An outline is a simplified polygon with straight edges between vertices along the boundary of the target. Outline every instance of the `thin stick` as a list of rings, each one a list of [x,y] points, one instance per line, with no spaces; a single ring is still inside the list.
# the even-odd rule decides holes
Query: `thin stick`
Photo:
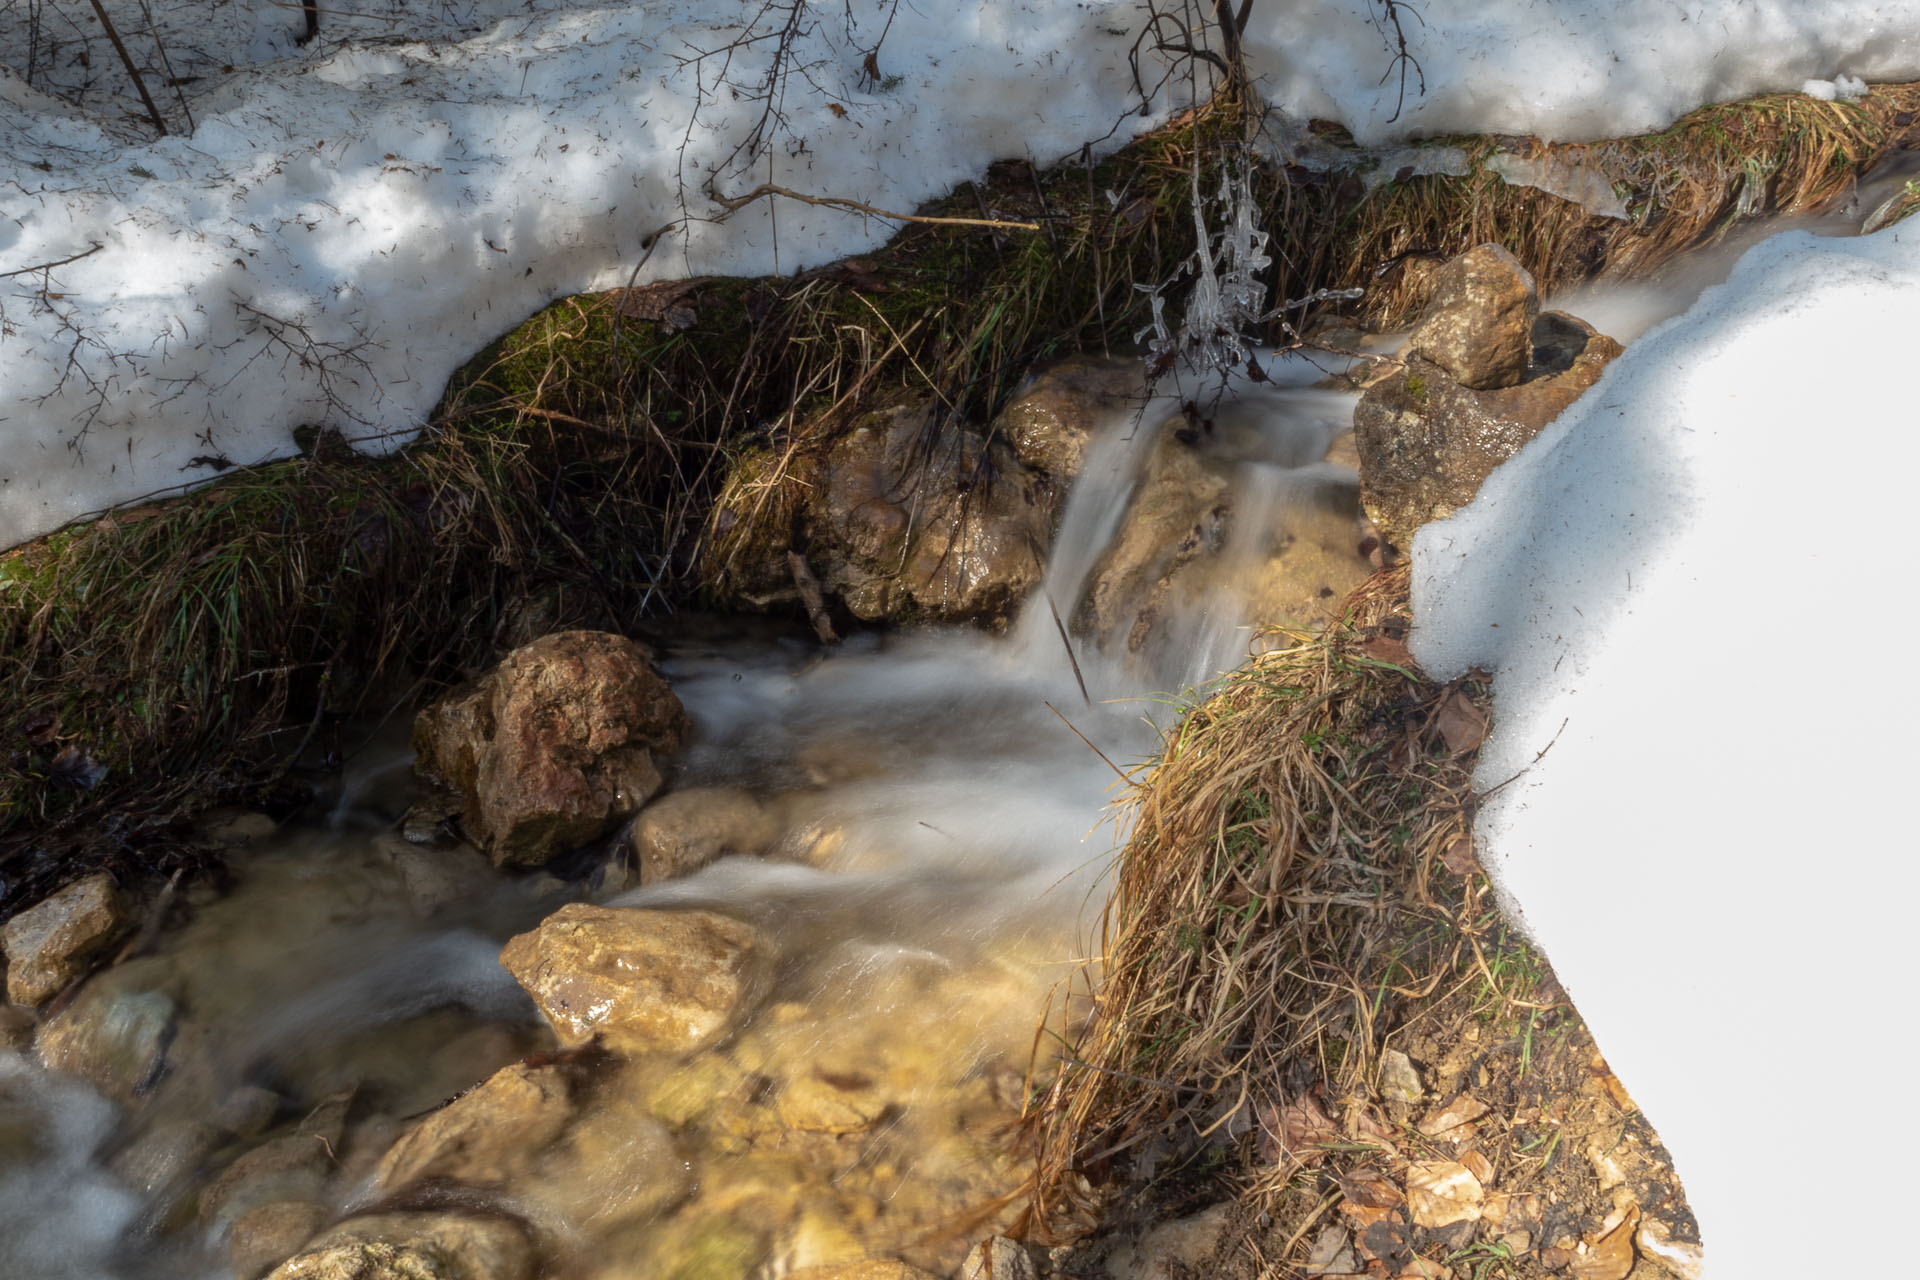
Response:
[[[1140,785],[1133,778],[1118,767],[1109,757],[1087,738],[1048,700],[1042,703],[1066,724],[1068,728],[1123,780],[1130,786]]]
[[[923,216],[886,211],[855,200],[838,197],[815,197],[768,183],[738,197],[727,197],[709,185],[709,196],[731,213],[762,197],[781,196],[808,204],[874,216],[902,222],[932,225],[951,225],[1040,231],[1039,223],[1006,220]]]
[[[164,119],[150,95],[139,70],[135,65],[103,5],[101,0],[91,0],[92,7],[131,78],[142,100],[159,135],[166,136],[168,132]]]
[[[817,637],[823,645],[833,645],[839,641],[826,610],[821,587],[803,555],[789,549],[787,559],[791,575]]]
[[[1088,690],[1066,629],[1050,595],[1043,590],[1051,615],[1071,665],[1072,670],[1085,704],[1091,707],[1091,701]]]

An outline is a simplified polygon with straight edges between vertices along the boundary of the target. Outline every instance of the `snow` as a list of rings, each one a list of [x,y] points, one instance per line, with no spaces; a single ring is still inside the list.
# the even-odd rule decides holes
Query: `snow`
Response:
[[[92,511],[209,478],[211,457],[245,464],[291,453],[295,427],[325,425],[376,451],[412,438],[458,363],[552,298],[636,279],[799,270],[880,244],[893,224],[812,205],[760,202],[725,217],[705,185],[735,194],[763,181],[905,211],[1011,155],[1043,162],[1115,146],[1163,116],[1176,83],[1142,110],[1127,59],[1144,15],[1131,0],[967,0],[950,6],[858,0],[799,11],[788,75],[766,90],[778,42],[739,36],[790,11],[744,0],[600,5],[579,0],[452,0],[421,10],[370,0],[299,48],[300,13],[259,0],[163,0],[153,8],[180,88],[157,99],[177,131],[154,141],[116,64],[76,7],[0,3],[0,309],[0,548]],[[1904,1109],[1904,915],[1918,887],[1902,812],[1916,695],[1886,651],[1900,635],[1904,484],[1915,472],[1909,335],[1920,330],[1920,231],[1896,227],[1864,241],[1788,236],[1759,246],[1690,312],[1649,332],[1564,419],[1490,480],[1481,501],[1416,539],[1416,652],[1440,674],[1478,664],[1497,672],[1498,725],[1480,779],[1509,783],[1482,810],[1482,853],[1674,1154],[1722,1277],[1805,1274],[1816,1230],[1903,1181],[1893,1162],[1918,1136]],[[1770,91],[1920,77],[1920,0],[1507,0],[1399,11],[1414,64],[1395,64],[1383,9],[1360,0],[1263,1],[1245,40],[1261,89],[1294,118],[1335,118],[1372,146],[1467,130],[1582,139],[1656,129],[1701,103]],[[26,66],[28,15],[48,15],[54,56]],[[112,3],[143,60],[137,5]]]
[[[1147,48],[1141,75],[1159,91],[1144,111],[1128,60],[1145,15],[1133,0],[814,1],[668,0],[605,6],[592,0],[373,0],[324,10],[319,39],[301,48],[299,9],[265,0],[165,0],[108,4],[173,133],[156,141],[125,73],[86,8],[0,0],[0,547],[86,514],[212,478],[220,461],[248,464],[292,453],[295,428],[322,425],[375,452],[413,439],[455,367],[551,299],[636,279],[801,270],[882,243],[894,223],[786,200],[725,214],[704,187],[734,196],[764,182],[908,212],[1007,156],[1046,162],[1116,147],[1183,101],[1184,84]],[[1654,128],[1701,102],[1830,78],[1920,75],[1920,0],[1747,0],[1685,6],[1666,0],[1542,4],[1529,0],[1398,11],[1418,68],[1403,99],[1382,8],[1357,0],[1259,3],[1245,41],[1258,83],[1285,112],[1344,120],[1364,143],[1390,143],[1452,130],[1494,130],[1566,138]],[[797,14],[786,72],[767,88],[787,16]]]
[[[1803,1276],[1834,1225],[1859,1220],[1863,1188],[1901,1184],[1920,1126],[1902,1100],[1912,1067],[1903,982],[1920,884],[1908,791],[1920,762],[1906,734],[1920,712],[1915,686],[1889,652],[1911,620],[1903,569],[1913,506],[1904,495],[1920,464],[1912,423],[1911,335],[1920,331],[1920,226],[1898,226],[1869,238],[1836,241],[1795,232],[1761,243],[1689,311],[1644,335],[1577,404],[1491,477],[1470,507],[1416,535],[1413,652],[1442,679],[1477,665],[1494,673],[1495,723],[1475,780],[1483,791],[1514,779],[1483,804],[1476,835],[1507,906],[1541,944],[1612,1065],[1668,1145],[1701,1225],[1715,1276]]]

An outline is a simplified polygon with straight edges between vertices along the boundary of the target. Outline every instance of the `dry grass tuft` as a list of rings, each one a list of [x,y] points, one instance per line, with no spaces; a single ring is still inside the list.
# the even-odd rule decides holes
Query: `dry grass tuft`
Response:
[[[1127,801],[1132,834],[1120,855],[1105,928],[1104,963],[1090,1020],[1067,1044],[1056,1076],[1025,1118],[1037,1164],[1025,1230],[1042,1239],[1070,1238],[1092,1225],[1102,1183],[1150,1164],[1190,1160],[1221,1134],[1243,1132],[1305,1081],[1322,1079],[1335,1098],[1373,1086],[1379,1048],[1403,1005],[1483,968],[1476,937],[1495,925],[1472,881],[1435,871],[1444,852],[1470,832],[1472,749],[1449,749],[1435,721],[1452,698],[1484,703],[1484,686],[1471,678],[1442,688],[1412,674],[1398,638],[1406,629],[1407,572],[1403,567],[1376,575],[1349,599],[1341,623],[1323,636],[1278,635],[1279,645],[1229,677],[1171,730],[1150,777]],[[1278,1195],[1295,1170],[1281,1163],[1247,1175],[1255,1196]]]

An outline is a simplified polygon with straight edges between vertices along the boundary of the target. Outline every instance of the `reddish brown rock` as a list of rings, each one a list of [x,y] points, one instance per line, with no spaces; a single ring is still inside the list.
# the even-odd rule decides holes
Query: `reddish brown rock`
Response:
[[[641,807],[662,785],[657,760],[683,746],[691,727],[681,704],[634,641],[604,632],[570,631],[547,636],[512,653],[493,671],[437,701],[417,718],[413,735],[419,771],[462,797],[461,822],[468,836],[499,865],[538,865],[565,850],[604,835]]]
[[[598,1035],[610,1049],[636,1051],[694,1049],[716,1041],[765,992],[772,960],[758,931],[743,922],[712,912],[606,908],[574,903],[561,908],[534,930],[511,939],[501,953],[501,963],[535,999],[563,1045],[581,1044]]]
[[[0,945],[5,951],[7,997],[16,1004],[35,1008],[50,1000],[74,980],[84,975],[91,962],[120,936],[128,922],[126,905],[111,876],[99,871],[72,884],[11,918],[0,933]]]
[[[1533,278],[1510,252],[1495,244],[1482,244],[1451,260],[1435,275],[1425,320],[1411,333],[1411,352],[1442,368],[1464,388],[1485,389],[1515,386],[1527,378],[1533,347],[1532,333],[1539,306]]]

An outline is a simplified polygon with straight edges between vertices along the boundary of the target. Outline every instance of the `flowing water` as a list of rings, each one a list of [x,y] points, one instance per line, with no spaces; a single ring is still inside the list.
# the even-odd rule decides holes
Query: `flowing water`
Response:
[[[1006,1129],[1019,1116],[1030,1063],[1048,1061],[1038,1019],[1084,998],[1106,864],[1117,839],[1105,808],[1124,785],[1119,775],[1151,752],[1179,693],[1245,657],[1248,616],[1291,547],[1345,548],[1328,558],[1294,555],[1293,577],[1306,576],[1301,600],[1341,595],[1365,571],[1353,552],[1352,472],[1321,462],[1352,398],[1305,388],[1311,367],[1283,370],[1295,385],[1246,388],[1185,444],[1171,435],[1189,420],[1177,401],[1149,399],[1105,423],[1068,504],[1043,590],[1005,638],[961,631],[855,635],[831,652],[763,622],[683,623],[669,642],[662,666],[697,726],[694,744],[674,763],[669,786],[742,788],[774,815],[783,833],[767,857],[727,857],[684,879],[617,892],[619,859],[571,882],[549,874],[499,874],[470,851],[409,845],[396,823],[412,798],[403,749],[369,749],[353,764],[331,813],[256,837],[233,854],[234,884],[194,891],[190,922],[94,980],[115,1044],[142,1063],[103,1091],[34,1065],[28,1055],[0,1054],[0,1249],[6,1275],[138,1280],[232,1275],[225,1233],[260,1203],[317,1204],[295,1235],[380,1200],[369,1178],[382,1153],[417,1120],[509,1063],[553,1046],[530,1001],[495,960],[501,944],[564,902],[591,896],[612,906],[701,907],[744,919],[765,932],[781,957],[773,992],[740,1030],[715,1049],[581,1066],[593,1078],[552,1151],[508,1174],[488,1203],[534,1225],[550,1274],[617,1280],[676,1275],[774,1275],[860,1256],[901,1257],[940,1271],[992,1223],[981,1211],[1020,1180]],[[1134,574],[1158,588],[1150,627],[1132,626],[1130,643],[1073,642],[1061,632],[1102,574],[1116,574],[1113,545],[1169,464],[1202,478],[1201,505],[1222,534],[1183,572]],[[285,1149],[298,1169],[257,1155],[225,1184],[283,1180],[262,1192],[223,1185],[221,1172],[248,1152]]]

